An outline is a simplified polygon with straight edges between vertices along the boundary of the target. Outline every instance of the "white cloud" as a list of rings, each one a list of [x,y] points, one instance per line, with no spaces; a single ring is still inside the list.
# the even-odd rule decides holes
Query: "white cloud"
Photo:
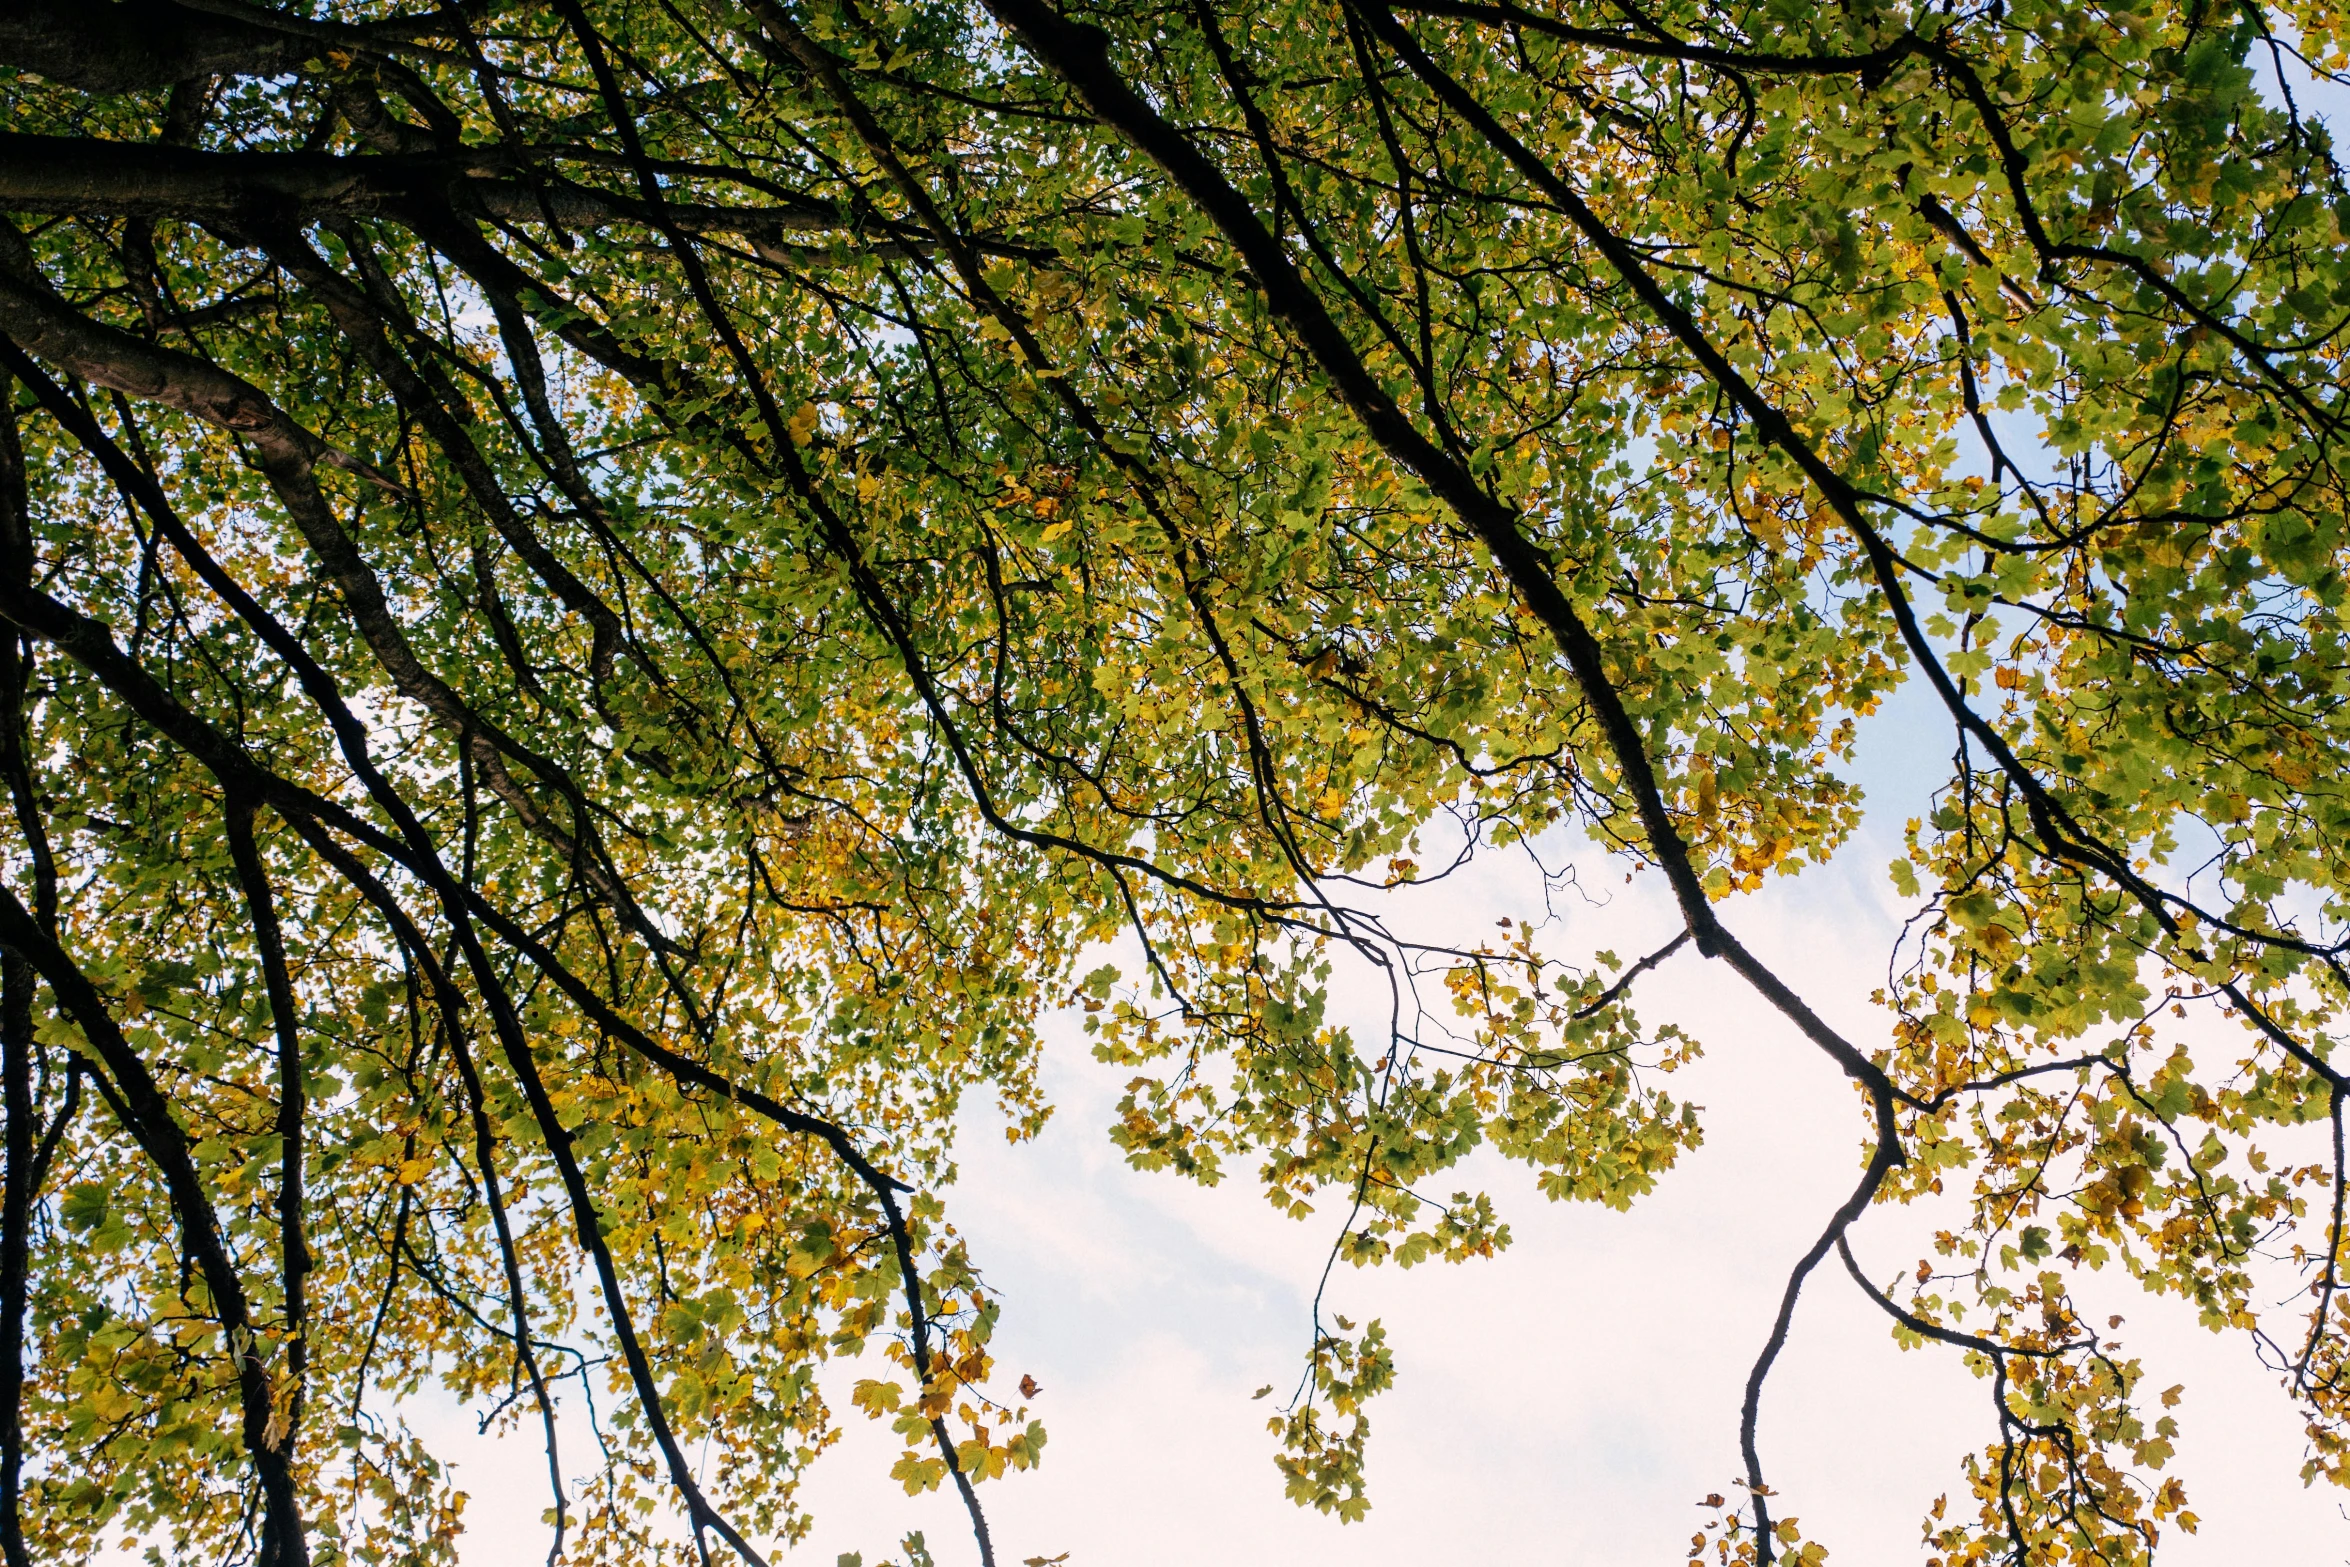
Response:
[[[1006,1381],[1033,1374],[1052,1439],[1040,1471],[981,1487],[1004,1564],[1069,1551],[1071,1567],[1187,1567],[1204,1561],[1308,1567],[1492,1560],[1612,1567],[1679,1562],[1703,1514],[1696,1501],[1737,1474],[1737,1407],[1789,1269],[1857,1177],[1865,1122],[1859,1099],[1833,1066],[1729,974],[1686,951],[1639,983],[1643,1019],[1680,1022],[1708,1047],[1672,1088],[1705,1106],[1706,1143],[1628,1215],[1543,1202],[1520,1171],[1480,1158],[1457,1184],[1485,1184],[1505,1205],[1516,1243],[1497,1260],[1338,1274],[1329,1300],[1339,1312],[1385,1320],[1401,1371],[1396,1390],[1373,1404],[1372,1515],[1346,1527],[1284,1501],[1255,1387],[1294,1382],[1332,1217],[1296,1224],[1273,1213],[1242,1171],[1216,1191],[1126,1168],[1103,1134],[1124,1073],[1093,1063],[1072,1020],[1053,1028],[1045,1080],[1060,1109],[1036,1143],[1009,1148],[983,1116],[970,1127],[949,1208],[1006,1307],[996,1345]],[[1991,1438],[1987,1391],[1949,1351],[1900,1352],[1884,1319],[1832,1264],[1813,1278],[1763,1402],[1762,1451],[1781,1502],[1844,1563],[1918,1562],[1918,1523],[1936,1494],[1959,1486],[1958,1458]],[[2298,1420],[2241,1338],[2204,1334],[2184,1310],[2112,1276],[2082,1286],[2099,1309],[2123,1312],[2153,1387],[2187,1383],[2179,1458],[2203,1533],[2167,1538],[2163,1560],[2186,1567],[2344,1559],[2350,1539],[2334,1492],[2300,1488]],[[1828,1018],[1864,1044],[1882,1036],[1883,1016],[1870,1006],[1899,917],[1881,876],[1899,825],[1878,819],[1835,863],[1731,905],[1733,928]],[[846,1550],[878,1562],[917,1527],[944,1564],[973,1558],[966,1523],[950,1494],[908,1499],[886,1477],[895,1439],[851,1412],[844,1442],[819,1462],[805,1493],[817,1530],[783,1562],[829,1566]],[[468,1440],[460,1479],[476,1492],[465,1561],[483,1567],[543,1552],[536,1443],[517,1437],[502,1446]],[[1654,876],[1630,886],[1592,862],[1585,881],[1608,901],[1570,916],[1569,939],[1629,954],[1657,946],[1675,927]],[[1499,861],[1398,915],[1461,935],[1531,912],[1534,878]],[[1938,738],[1921,707],[1906,700],[1873,726],[1860,777],[1913,811]],[[1933,1214],[1872,1211],[1853,1237],[1866,1266],[1888,1276],[1924,1255]]]

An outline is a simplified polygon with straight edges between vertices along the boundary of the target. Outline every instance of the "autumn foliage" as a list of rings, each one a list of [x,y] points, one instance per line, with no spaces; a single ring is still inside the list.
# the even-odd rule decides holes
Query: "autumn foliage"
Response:
[[[1701,1043],[1637,1020],[1638,986],[1664,965],[1719,964],[1850,1077],[1856,1184],[1792,1269],[1746,1394],[1740,1469],[1691,1547],[1707,1561],[1821,1558],[1768,1480],[1760,1394],[1804,1288],[1863,1291],[1902,1345],[1964,1359],[1985,1403],[1922,1527],[1932,1562],[2137,1563],[2194,1517],[2170,1461],[2178,1400],[2074,1291],[2126,1278],[2249,1341],[2308,1420],[2308,1478],[2350,1484],[2341,1018],[2350,887],[2350,640],[2344,622],[2350,191],[2312,101],[2350,61],[2328,6],[1395,0],[1058,6],[1051,0],[468,0],[447,4],[25,0],[0,18],[0,732],[0,1544],[10,1567],[132,1539],[159,1561],[450,1561],[464,1501],[400,1409],[430,1384],[546,1448],[551,1561],[751,1560],[806,1531],[794,1487],[847,1417],[893,1424],[906,1488],[954,1488],[991,1563],[980,1484],[1038,1462],[1045,1432],[988,1354],[998,1310],[942,1199],[967,1103],[1037,1129],[1039,1021],[1065,1006],[1130,1082],[1110,1135],[1138,1167],[1257,1182],[1284,1212],[1343,1216],[1342,1262],[1467,1261],[1508,1243],[1500,1210],[1447,1173],[1489,1146],[1558,1198],[1632,1207],[1702,1134],[1669,1076]],[[1866,1037],[1846,1038],[1739,940],[1741,894],[1825,860],[1859,824],[1854,725],[1905,683],[1931,697],[1951,760],[1889,874],[1915,912]],[[1668,885],[1680,928],[1597,936],[1573,921],[1418,944],[1381,918],[1386,890],[1572,834]],[[1303,1381],[1268,1417],[1292,1498],[1359,1517],[1373,1403],[1410,1348],[1335,1314],[1310,1324]],[[1919,1201],[1956,1215],[1925,1259],[1870,1255],[1869,1210]],[[1338,983],[1389,997],[1383,1031],[1332,1020]],[[563,1443],[554,1410],[593,1406],[597,1444]],[[845,1411],[817,1373],[863,1355]]]

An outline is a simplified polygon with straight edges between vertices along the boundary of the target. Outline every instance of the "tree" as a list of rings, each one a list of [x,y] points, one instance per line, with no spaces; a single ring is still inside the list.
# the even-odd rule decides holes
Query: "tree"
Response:
[[[1725,964],[1841,1067],[1856,1088],[1857,1183],[1792,1270],[1745,1393],[1740,1489],[1698,1543],[1727,1562],[1817,1559],[1767,1485],[1759,1398],[1804,1288],[1832,1258],[1905,1344],[1943,1343],[1987,1383],[1986,1442],[1926,1527],[1941,1561],[2137,1562],[2187,1513],[2161,1402],[2073,1288],[2114,1269],[2248,1337],[2308,1418],[2308,1477],[2348,1482],[2342,1074],[2329,1037],[2345,999],[2344,331],[2350,191],[2297,86],[2350,65],[2333,10],[1994,0],[1986,6],[1364,0],[1057,9],[1046,1],[343,6],[33,0],[6,15],[0,247],[0,744],[11,800],[0,965],[0,1542],[10,1563],[79,1557],[126,1530],[169,1558],[447,1560],[459,1503],[397,1402],[435,1379],[545,1441],[553,1559],[643,1561],[796,1536],[795,1477],[834,1434],[815,1368],[875,1346],[899,1367],[854,1397],[905,1435],[907,1488],[955,1486],[993,1563],[975,1482],[1035,1462],[1044,1432],[989,1374],[994,1304],[941,1207],[957,1107],[983,1089],[1033,1133],[1038,1016],[1067,998],[1133,1082],[1112,1135],[1135,1163],[1214,1182],[1239,1160],[1289,1212],[1337,1207],[1347,1262],[1465,1260],[1508,1240],[1488,1199],[1427,1189],[1480,1143],[1532,1166],[1548,1196],[1630,1205],[1700,1134],[1660,1079],[1698,1046],[1631,1015],[1635,982],[1665,960]],[[1738,940],[1736,895],[1825,858],[1856,824],[1852,722],[1911,679],[1948,715],[1953,764],[1890,873],[1918,911],[1890,973],[1882,1038],[1847,1039]],[[1388,930],[1374,891],[1446,875],[1422,845],[1449,818],[1472,854],[1571,825],[1668,883],[1683,922],[1617,959],[1570,926],[1432,949]],[[1306,1396],[1274,1421],[1293,1498],[1358,1517],[1368,1399],[1394,1375],[1381,1328],[1313,1324]],[[1863,1259],[1868,1210],[1947,1191],[1968,1215],[1912,1273]],[[1393,997],[1387,1036],[1360,1039],[1325,1016],[1337,966]],[[558,1451],[554,1401],[568,1386],[600,1412],[596,1454]],[[1079,972],[1123,933],[1138,964]]]

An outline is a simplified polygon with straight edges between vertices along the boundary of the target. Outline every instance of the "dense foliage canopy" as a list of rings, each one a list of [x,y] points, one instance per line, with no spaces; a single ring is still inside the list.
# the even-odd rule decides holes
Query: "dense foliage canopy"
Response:
[[[1853,1081],[1857,1184],[1793,1268],[1746,1394],[1739,1476],[1696,1549],[1726,1561],[1817,1558],[1767,1481],[1763,1387],[1807,1279],[1865,1291],[1901,1342],[1965,1358],[1989,1397],[1926,1550],[1937,1562],[2136,1562],[2185,1522],[2170,1414],[2075,1286],[2120,1273],[2248,1339],[2307,1416],[2310,1477],[2350,1482],[2341,1022],[2350,902],[2350,674],[2344,613],[2350,185],[2295,91],[2345,64],[2340,12],[2150,0],[1069,0],[380,0],[19,0],[0,16],[0,764],[9,790],[0,922],[0,1543],[12,1567],[130,1536],[159,1560],[447,1561],[460,1505],[400,1400],[437,1383],[546,1443],[552,1560],[638,1562],[759,1551],[804,1530],[794,1483],[837,1429],[815,1375],[829,1358],[887,1355],[854,1400],[904,1433],[903,1483],[959,1489],[991,1561],[978,1482],[1036,1462],[1044,1436],[988,1355],[997,1309],[940,1203],[966,1098],[999,1100],[1016,1138],[1039,1126],[1038,1020],[1069,1004],[1133,1081],[1111,1135],[1139,1166],[1255,1178],[1284,1210],[1345,1215],[1344,1261],[1466,1259],[1507,1242],[1491,1202],[1431,1185],[1480,1145],[1529,1165],[1550,1197],[1631,1205],[1700,1135],[1665,1074],[1698,1047],[1628,1009],[1657,963],[1725,965]],[[1739,941],[1739,894],[1826,857],[1856,826],[1853,725],[1905,680],[1932,692],[1953,760],[1890,875],[1916,910],[1870,1038],[1845,1038]],[[1565,925],[1428,948],[1383,924],[1379,891],[1562,829],[1669,883],[1682,931]],[[1303,1395],[1273,1421],[1294,1498],[1358,1516],[1368,1400],[1394,1375],[1381,1329],[1314,1323]],[[1923,1261],[1867,1257],[1867,1211],[1928,1198],[1957,1216]],[[1392,998],[1378,1038],[1330,1020],[1334,984]],[[599,1448],[558,1447],[557,1397],[592,1400]]]

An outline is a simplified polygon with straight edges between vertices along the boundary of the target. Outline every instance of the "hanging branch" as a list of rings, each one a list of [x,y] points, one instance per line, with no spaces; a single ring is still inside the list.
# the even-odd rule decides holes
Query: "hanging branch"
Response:
[[[200,1269],[225,1349],[234,1366],[242,1418],[243,1446],[262,1490],[264,1518],[259,1567],[306,1567],[309,1555],[277,1385],[240,1276],[226,1248],[214,1209],[192,1158],[189,1142],[146,1064],[123,1035],[100,992],[8,888],[0,887],[0,944],[22,956],[49,986],[65,1015],[88,1043],[104,1073],[101,1084],[127,1118],[124,1127],[162,1177],[186,1247]]]

